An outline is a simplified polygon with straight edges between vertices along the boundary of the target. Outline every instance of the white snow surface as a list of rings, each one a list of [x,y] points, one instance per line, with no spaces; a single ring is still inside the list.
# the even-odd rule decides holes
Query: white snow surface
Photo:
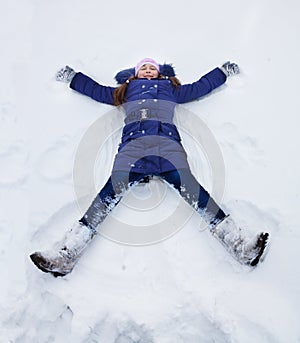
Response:
[[[300,342],[299,213],[299,119],[300,103],[298,80],[300,76],[299,60],[300,5],[298,0],[208,1],[199,0],[142,2],[135,0],[131,1],[11,0],[1,2],[0,22],[1,28],[0,156],[0,265],[1,269],[0,294],[0,341],[20,343],[35,342],[167,343],[238,342],[288,343]],[[183,106],[209,128],[220,148],[225,166],[225,189],[221,203],[237,222],[252,234],[261,230],[268,230],[273,238],[266,260],[254,269],[242,266],[234,260],[210,233],[199,228],[200,215],[192,214],[176,234],[155,244],[136,246],[122,244],[98,235],[71,274],[63,278],[55,278],[38,270],[30,261],[29,254],[37,250],[48,248],[81,216],[74,190],[73,170],[76,153],[83,136],[95,121],[103,118],[103,128],[98,134],[107,137],[95,169],[95,181],[99,190],[108,178],[120,131],[112,132],[111,127],[121,127],[123,118],[106,116],[112,107],[95,102],[69,89],[67,85],[55,81],[55,71],[67,64],[106,85],[115,85],[114,76],[119,70],[133,66],[143,57],[153,57],[161,63],[173,63],[179,79],[184,83],[192,82],[229,59],[241,66],[241,75],[228,79],[226,84],[209,96]],[[183,132],[182,136],[194,174],[210,191],[212,186],[211,172],[188,134]],[[132,225],[143,225],[147,212],[133,211],[124,200],[111,216]],[[178,196],[173,190],[162,187],[167,195],[155,210],[153,220],[173,211]],[[160,181],[153,181],[148,185],[138,187],[135,196],[147,196],[149,189]],[[182,127],[194,126],[181,118]],[[175,225],[169,215],[169,225]],[[103,225],[109,226],[110,218]]]

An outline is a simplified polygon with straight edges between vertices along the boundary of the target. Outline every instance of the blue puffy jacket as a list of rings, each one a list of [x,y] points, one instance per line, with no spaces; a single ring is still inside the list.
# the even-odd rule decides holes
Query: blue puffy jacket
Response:
[[[126,102],[123,106],[125,110],[125,125],[123,129],[122,138],[119,148],[118,153],[115,158],[113,169],[115,170],[140,172],[144,174],[158,174],[176,169],[189,168],[186,154],[181,144],[181,139],[177,129],[173,122],[174,111],[176,104],[181,104],[195,100],[209,93],[216,88],[222,85],[226,80],[226,75],[218,68],[216,68],[193,83],[181,85],[176,88],[172,85],[171,81],[167,79],[136,79],[131,81],[128,85],[126,93]],[[89,77],[79,72],[73,77],[70,87],[82,94],[86,95],[99,102],[113,105],[113,94],[116,87],[112,87],[100,85]]]

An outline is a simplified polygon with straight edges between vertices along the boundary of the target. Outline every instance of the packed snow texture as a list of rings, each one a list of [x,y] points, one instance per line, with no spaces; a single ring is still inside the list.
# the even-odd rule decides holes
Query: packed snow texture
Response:
[[[300,329],[299,208],[299,118],[300,102],[298,81],[300,77],[299,20],[300,6],[298,0],[210,1],[194,0],[185,2],[163,1],[142,2],[138,1],[61,1],[11,0],[1,2],[1,25],[0,172],[0,264],[1,270],[0,295],[0,341],[19,343],[35,342],[110,343],[170,343],[229,342],[300,343]],[[242,72],[212,94],[200,100],[183,106],[208,127],[223,155],[225,188],[220,201],[224,209],[251,235],[263,229],[271,232],[272,242],[266,260],[254,269],[242,266],[234,260],[210,233],[200,227],[201,218],[196,212],[188,216],[175,233],[155,244],[137,246],[121,244],[99,234],[71,274],[63,278],[55,278],[38,270],[29,259],[30,252],[49,248],[82,214],[74,188],[73,173],[77,150],[87,130],[98,120],[104,119],[99,135],[107,138],[101,148],[93,171],[98,190],[103,186],[109,175],[122,124],[122,116],[107,115],[112,108],[75,93],[64,84],[55,81],[55,72],[67,64],[106,85],[115,85],[114,76],[119,70],[132,67],[143,57],[153,57],[161,63],[173,63],[179,79],[184,83],[192,82],[213,68],[229,60],[239,63]],[[140,226],[164,219],[171,228],[177,225],[172,219],[173,208],[184,213],[186,205],[171,188],[155,180],[148,184],[139,186],[121,202],[102,226],[109,232],[110,224],[118,222]],[[213,188],[212,171],[202,148],[186,130],[190,125],[197,133],[197,127],[178,115],[177,119],[193,173],[210,192]],[[162,201],[149,213],[134,205],[158,192]]]

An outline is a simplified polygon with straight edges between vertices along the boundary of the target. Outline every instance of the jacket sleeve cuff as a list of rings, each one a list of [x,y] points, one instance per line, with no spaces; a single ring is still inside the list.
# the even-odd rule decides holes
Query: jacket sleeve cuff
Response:
[[[224,83],[226,82],[227,78],[226,74],[220,69],[222,68],[217,67],[205,75],[203,76],[206,77],[210,80],[213,80],[214,86],[213,88],[216,88],[220,86]]]

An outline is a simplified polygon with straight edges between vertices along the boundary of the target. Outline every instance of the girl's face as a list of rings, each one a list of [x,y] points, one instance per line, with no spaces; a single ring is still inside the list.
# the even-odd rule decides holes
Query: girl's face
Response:
[[[153,78],[157,78],[159,74],[158,70],[151,64],[144,64],[139,70],[137,76],[139,78],[146,78],[149,80]]]

